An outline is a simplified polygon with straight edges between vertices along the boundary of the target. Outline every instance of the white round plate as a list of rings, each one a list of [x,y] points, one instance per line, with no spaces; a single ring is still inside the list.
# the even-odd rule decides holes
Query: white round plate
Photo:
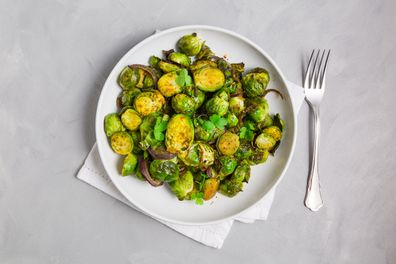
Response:
[[[126,53],[113,69],[104,86],[99,99],[96,116],[96,137],[100,156],[107,173],[118,190],[135,206],[148,215],[166,221],[186,225],[201,225],[217,223],[230,219],[242,213],[265,197],[268,192],[278,184],[287,168],[293,153],[296,135],[295,115],[284,77],[272,59],[258,46],[244,37],[227,30],[210,26],[192,25],[173,28],[159,32],[145,39]],[[285,131],[281,144],[276,153],[275,157],[269,157],[266,163],[253,167],[249,183],[245,184],[243,192],[232,198],[218,194],[211,200],[199,206],[190,201],[180,201],[170,192],[166,186],[155,188],[145,182],[133,177],[123,177],[119,174],[120,169],[121,157],[115,154],[110,147],[103,128],[103,121],[106,114],[117,112],[116,99],[122,89],[117,84],[117,76],[126,65],[135,64],[148,64],[148,59],[152,54],[161,57],[162,50],[172,49],[180,37],[194,32],[195,31],[218,56],[226,55],[230,62],[244,62],[247,70],[254,67],[263,67],[269,71],[271,79],[269,87],[277,89],[285,96],[284,100],[275,94],[271,93],[267,96],[271,113],[280,113],[285,122]]]

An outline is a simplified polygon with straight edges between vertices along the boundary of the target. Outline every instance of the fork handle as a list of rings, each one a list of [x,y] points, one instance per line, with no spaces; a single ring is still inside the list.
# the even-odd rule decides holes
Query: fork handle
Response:
[[[305,206],[309,208],[309,209],[313,211],[317,211],[323,206],[323,202],[321,197],[320,188],[318,169],[318,151],[319,147],[320,125],[319,111],[315,106],[310,105],[313,111],[314,115],[314,125],[315,123],[314,132],[314,140],[312,160],[310,173],[308,179],[306,195],[305,200]]]

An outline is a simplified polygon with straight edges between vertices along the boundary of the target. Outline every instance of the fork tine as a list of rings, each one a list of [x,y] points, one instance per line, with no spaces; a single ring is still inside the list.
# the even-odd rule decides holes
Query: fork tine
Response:
[[[321,68],[323,60],[326,50],[323,50],[319,64],[317,68],[315,81],[315,89],[319,89],[321,84],[320,79],[321,81]],[[318,55],[319,57],[319,54]]]
[[[326,59],[322,73],[322,77],[320,85],[321,90],[322,88],[323,90],[325,86],[325,82],[327,67],[328,61],[331,50],[329,49],[328,53],[327,54]]]
[[[307,68],[305,74],[304,83],[304,87],[307,88],[309,87],[309,75],[310,69],[312,62],[313,57],[315,50],[316,49],[314,49],[311,54]]]
[[[316,72],[316,67],[318,60],[320,52],[320,49],[319,49],[316,55],[315,60],[311,74],[309,88],[313,89],[314,88],[315,88]]]

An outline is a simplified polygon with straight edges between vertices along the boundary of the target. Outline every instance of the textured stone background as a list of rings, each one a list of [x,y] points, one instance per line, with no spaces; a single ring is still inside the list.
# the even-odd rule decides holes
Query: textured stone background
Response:
[[[381,1],[236,1],[129,1],[125,0],[69,1],[10,1],[0,0],[0,263],[282,263],[396,263],[396,176],[396,103],[396,47],[396,2],[391,0]],[[97,100],[105,78],[121,56],[134,45],[157,30],[185,24],[209,24],[233,30],[246,36],[259,44],[274,58],[289,80],[300,83],[303,62],[313,48],[332,48],[326,95],[322,107],[322,132],[320,168],[325,206],[319,213],[311,213],[303,207],[303,200],[308,169],[309,128],[308,107],[304,104],[299,117],[298,142],[294,159],[280,186],[268,221],[249,225],[236,223],[222,250],[211,249],[186,238],[131,209],[76,179],[75,174],[94,142],[94,117]]]

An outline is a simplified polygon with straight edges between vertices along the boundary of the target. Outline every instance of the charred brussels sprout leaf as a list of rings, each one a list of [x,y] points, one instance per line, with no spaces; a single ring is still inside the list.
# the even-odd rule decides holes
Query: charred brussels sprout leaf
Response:
[[[203,42],[199,39],[195,33],[192,34],[183,36],[181,39],[180,38],[177,44],[178,47],[181,52],[189,56],[193,56],[197,55],[200,51],[202,47]]]
[[[251,72],[245,75],[242,80],[243,86],[245,92],[248,97],[253,97],[262,96],[265,94],[265,90],[268,84],[270,79],[269,75],[267,71],[263,69],[256,69]]]
[[[248,182],[250,177],[250,167],[247,162],[242,162],[235,170],[234,172],[228,180],[228,178],[222,181],[220,185],[220,192],[227,196],[231,197],[235,196],[238,192],[242,191],[243,187],[243,182]]]
[[[189,66],[191,62],[190,58],[186,55],[182,53],[176,52],[172,52],[168,57],[169,60],[180,65],[187,67]]]
[[[217,143],[217,147],[220,153],[222,153],[224,155],[233,155],[238,149],[240,144],[239,140],[239,136],[235,134],[230,132],[226,132],[218,138]]]
[[[196,55],[196,59],[200,60],[205,59],[209,59],[215,55],[212,51],[208,46],[204,44],[202,47],[200,52]]]
[[[132,131],[138,129],[140,125],[142,122],[142,120],[140,116],[135,110],[131,109],[126,109],[121,115],[121,120],[124,126],[128,129]]]
[[[134,173],[137,166],[138,160],[136,156],[134,154],[130,153],[126,156],[125,156],[122,169],[122,176],[126,176],[130,175]]]
[[[179,168],[177,164],[174,161],[170,160],[155,160],[151,162],[149,170],[150,172],[151,177],[152,177],[156,180],[158,180],[164,182],[171,182],[177,180],[179,177]]]
[[[174,96],[173,96],[171,102],[172,100],[172,107],[175,111],[176,113],[189,115],[190,116],[194,113],[195,109],[195,103],[193,99],[187,95],[183,94],[178,94]]]
[[[284,122],[281,118],[279,113],[277,114],[273,117],[273,125],[278,127],[281,131],[282,133],[284,129]]]
[[[161,59],[155,56],[151,56],[149,59],[149,62],[150,66],[156,69],[159,69],[159,63],[161,60]]]
[[[194,128],[193,124],[191,120],[187,115],[181,114],[177,114],[172,117],[169,122],[167,128],[166,132],[165,143],[167,150],[171,153],[177,153],[181,151],[186,150],[190,147],[193,142],[194,136]]]
[[[123,108],[128,106],[132,106],[135,97],[141,93],[141,92],[139,89],[135,88],[130,88],[132,89],[125,90],[124,89],[118,98],[118,99],[120,103],[119,107]]]
[[[132,152],[133,148],[133,140],[129,133],[123,131],[121,132],[116,132],[110,137],[111,146],[114,152],[121,155],[126,155]]]
[[[217,66],[217,65],[214,61],[208,60],[197,60],[199,61],[195,61],[190,67],[190,69],[193,73],[194,72],[200,69],[208,67],[212,68],[216,68]]]
[[[104,127],[105,133],[108,137],[112,136],[115,132],[125,131],[125,128],[122,123],[120,118],[117,113],[113,113],[105,116],[104,123]]]
[[[169,185],[172,191],[177,197],[179,200],[183,200],[187,198],[189,193],[193,191],[194,185],[194,180],[193,175],[190,171],[186,171],[185,173],[180,175],[179,178],[174,181],[170,182]]]

